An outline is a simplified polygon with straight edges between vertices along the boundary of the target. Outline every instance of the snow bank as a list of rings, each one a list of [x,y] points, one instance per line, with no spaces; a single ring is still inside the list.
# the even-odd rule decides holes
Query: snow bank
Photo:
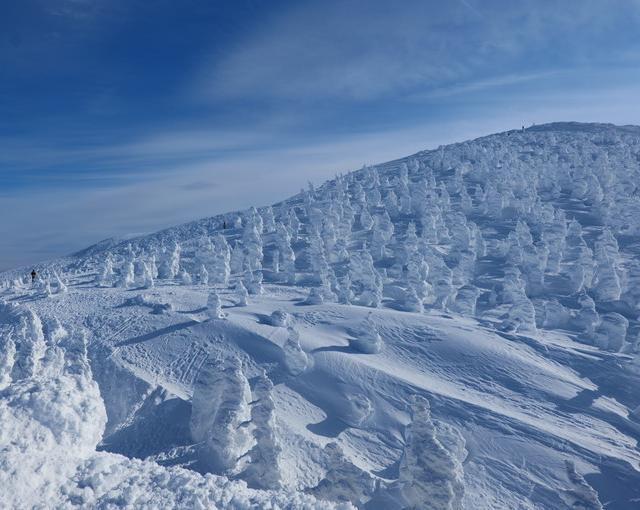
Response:
[[[93,381],[86,353],[86,336],[81,333],[60,340],[58,344],[45,346],[39,319],[29,310],[16,308],[9,310],[4,307],[0,312],[2,338],[12,329],[18,350],[11,376],[6,378],[6,359],[3,378],[8,385],[0,392],[0,485],[4,490],[0,493],[0,508],[31,508],[54,501],[59,490],[73,474],[78,464],[93,453],[102,436],[106,420],[106,414],[97,384]]]
[[[244,481],[231,481],[227,478],[210,474],[203,475],[180,468],[166,468],[152,462],[126,458],[119,455],[99,453],[93,456],[81,465],[70,484],[62,489],[57,497],[48,500],[49,504],[70,508],[139,508],[143,509],[174,508],[216,508],[234,510],[247,510],[259,508],[278,510],[347,510],[355,508],[347,503],[339,504],[318,500],[312,496],[293,491],[266,491],[249,489]]]

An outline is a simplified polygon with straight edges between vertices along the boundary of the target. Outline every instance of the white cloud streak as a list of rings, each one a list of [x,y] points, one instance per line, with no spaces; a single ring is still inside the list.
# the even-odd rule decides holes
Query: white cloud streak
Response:
[[[544,53],[547,61],[562,67],[581,65],[602,57],[612,61],[623,56],[606,45],[621,21],[640,21],[639,2],[586,0],[577,3],[526,0],[515,2],[478,1],[446,2],[411,0],[398,3],[351,1],[347,0],[300,6],[283,12],[261,30],[241,42],[220,61],[209,62],[201,71],[194,87],[198,95],[209,101],[222,98],[263,97],[312,102],[325,98],[353,100],[370,100],[391,94],[395,95],[486,79],[497,74],[509,76],[520,74],[523,63],[529,69],[525,74],[537,73],[535,59]]]

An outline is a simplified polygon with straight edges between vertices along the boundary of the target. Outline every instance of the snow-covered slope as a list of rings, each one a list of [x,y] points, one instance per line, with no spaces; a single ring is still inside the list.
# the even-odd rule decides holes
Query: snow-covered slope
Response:
[[[40,278],[33,286],[22,269],[2,274],[0,317],[0,487],[0,507],[115,507],[322,508],[531,509],[631,509],[640,507],[640,365],[637,359],[640,304],[640,127],[562,123],[503,133],[445,147],[344,175],[275,205],[201,220],[123,242],[103,242],[75,255],[39,266]]]

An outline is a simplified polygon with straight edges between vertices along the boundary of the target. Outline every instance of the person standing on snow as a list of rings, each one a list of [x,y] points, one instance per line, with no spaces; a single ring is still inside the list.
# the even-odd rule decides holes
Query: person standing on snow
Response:
[[[32,279],[32,283],[34,283],[37,276],[37,274],[34,268],[30,274]]]

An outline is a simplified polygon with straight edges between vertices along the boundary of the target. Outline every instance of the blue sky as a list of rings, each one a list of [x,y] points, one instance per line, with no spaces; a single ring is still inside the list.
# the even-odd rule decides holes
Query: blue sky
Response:
[[[224,211],[275,202],[299,190],[309,180],[320,182],[334,174],[451,142],[530,124],[561,120],[639,123],[640,0],[482,0],[325,1],[193,0],[7,0],[0,3],[0,270],[75,251],[106,237],[146,232]]]

